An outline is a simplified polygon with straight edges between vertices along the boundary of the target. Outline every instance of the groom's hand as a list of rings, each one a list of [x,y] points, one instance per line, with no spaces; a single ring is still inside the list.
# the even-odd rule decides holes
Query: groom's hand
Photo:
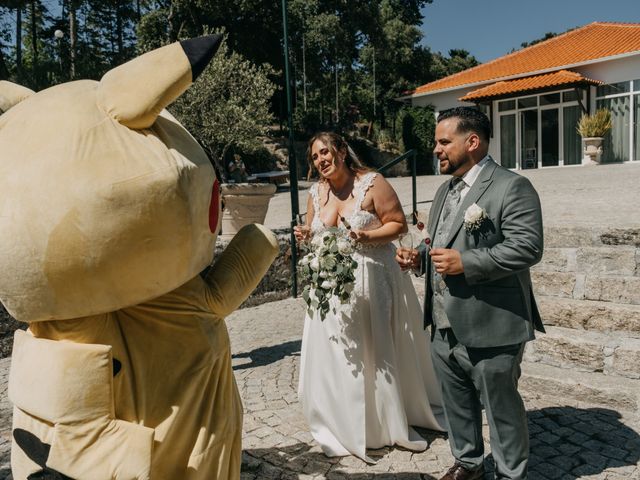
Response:
[[[434,267],[439,274],[455,275],[463,273],[464,271],[460,252],[454,249],[432,248],[429,252],[429,254],[433,263]]]
[[[396,249],[396,255],[395,259],[400,266],[403,271],[412,269],[415,270],[419,270],[420,268],[421,260],[419,252],[415,249],[411,249],[402,247]]]

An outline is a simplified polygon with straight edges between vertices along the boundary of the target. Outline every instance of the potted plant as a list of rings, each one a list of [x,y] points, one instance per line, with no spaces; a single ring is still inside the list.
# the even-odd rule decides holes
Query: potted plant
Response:
[[[582,136],[584,153],[583,164],[595,164],[600,163],[600,159],[602,154],[604,136],[611,130],[612,126],[611,112],[607,109],[602,108],[597,110],[592,114],[583,114],[578,122],[577,129],[578,133]]]
[[[230,239],[244,225],[255,222],[260,223],[264,222],[270,199],[275,192],[277,186],[269,183],[253,183],[237,182],[225,164],[229,150],[238,149],[247,152],[263,147],[260,139],[273,119],[269,109],[269,102],[277,87],[268,77],[276,73],[268,64],[255,65],[237,53],[229,50],[225,36],[217,54],[195,83],[173,105],[171,109],[178,119],[200,142],[214,164],[222,183],[221,194],[224,207],[220,239]]]

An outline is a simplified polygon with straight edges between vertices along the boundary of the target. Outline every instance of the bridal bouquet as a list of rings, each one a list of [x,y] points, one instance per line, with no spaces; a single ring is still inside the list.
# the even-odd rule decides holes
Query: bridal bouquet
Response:
[[[306,284],[302,294],[310,313],[317,309],[322,321],[331,308],[335,314],[335,304],[331,306],[330,301],[334,297],[344,304],[349,300],[354,287],[355,277],[354,272],[358,263],[352,259],[352,255],[355,250],[353,241],[344,230],[333,227],[325,230],[315,235],[308,246],[308,251],[299,262],[302,280]]]

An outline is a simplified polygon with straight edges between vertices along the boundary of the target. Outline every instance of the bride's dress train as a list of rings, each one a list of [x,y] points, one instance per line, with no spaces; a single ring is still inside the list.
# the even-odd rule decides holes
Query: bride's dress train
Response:
[[[328,456],[355,455],[368,462],[372,461],[366,454],[366,448],[378,448],[388,445],[397,445],[418,452],[427,448],[427,442],[412,429],[411,425],[436,430],[443,430],[440,390],[433,369],[430,354],[430,340],[422,325],[422,310],[409,275],[402,273],[395,260],[395,251],[391,244],[378,245],[365,245],[353,255],[358,263],[354,293],[348,305],[336,304],[337,313],[329,312],[323,321],[316,315],[305,317],[300,369],[299,398],[312,435]],[[348,220],[352,228],[364,230],[377,228],[382,225],[377,216],[361,209],[362,201],[376,174],[367,172],[353,185],[357,208]],[[311,226],[314,234],[324,228],[319,217],[318,183],[311,187],[315,213]]]

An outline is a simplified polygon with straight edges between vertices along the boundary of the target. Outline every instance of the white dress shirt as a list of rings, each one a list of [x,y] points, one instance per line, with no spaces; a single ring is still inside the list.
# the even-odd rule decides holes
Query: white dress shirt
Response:
[[[471,188],[485,166],[489,162],[490,156],[485,156],[481,161],[476,164],[468,171],[462,176],[462,180],[464,181],[465,185],[460,194],[460,202],[461,204],[466,195]]]

